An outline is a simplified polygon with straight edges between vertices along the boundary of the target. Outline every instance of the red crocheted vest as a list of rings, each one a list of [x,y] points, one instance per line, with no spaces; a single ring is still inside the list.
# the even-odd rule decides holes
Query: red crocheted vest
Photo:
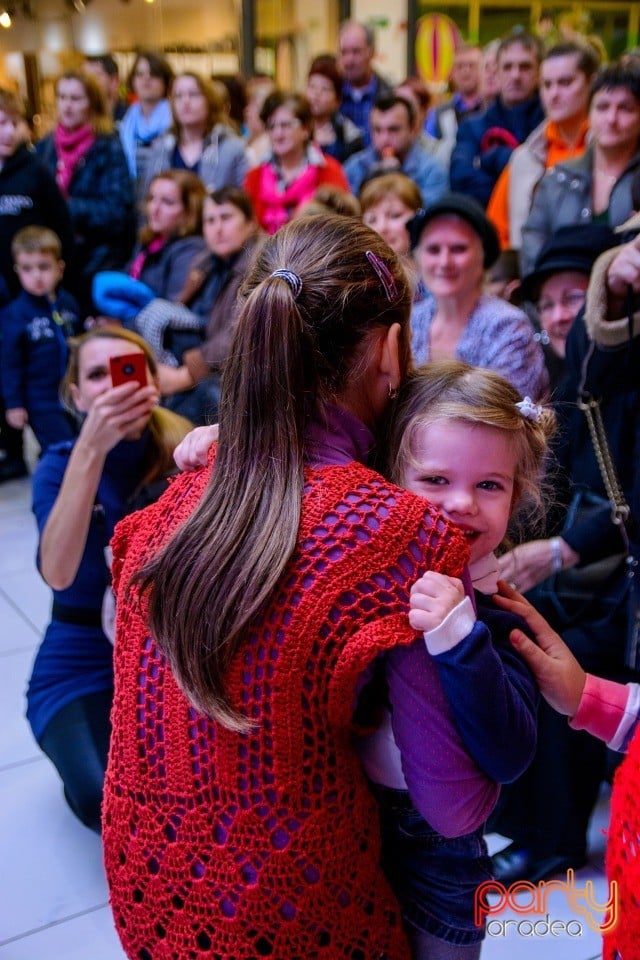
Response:
[[[612,932],[604,937],[603,957],[607,960],[640,960],[640,727],[631,741],[626,757],[616,772],[612,796],[606,860],[606,871],[609,882],[616,881],[618,886],[617,922]]]
[[[351,723],[359,675],[381,651],[416,640],[407,618],[409,587],[427,567],[459,576],[467,551],[460,535],[421,499],[394,486],[360,464],[309,470],[297,546],[260,626],[251,632],[229,675],[229,692],[237,708],[256,723],[250,734],[232,733],[191,708],[146,629],[144,608],[129,578],[196,506],[208,478],[208,470],[179,478],[156,505],[121,522],[114,539],[114,578],[118,591],[118,637],[115,654],[116,683],[112,741],[103,802],[105,860],[115,921],[127,956],[139,960],[206,957],[210,960],[311,960],[404,960],[409,957],[398,906],[379,866],[380,841],[377,809],[353,747]]]

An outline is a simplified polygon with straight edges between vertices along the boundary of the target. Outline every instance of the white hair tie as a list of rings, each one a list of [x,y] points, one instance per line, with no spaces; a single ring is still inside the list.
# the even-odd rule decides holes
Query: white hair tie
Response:
[[[523,400],[514,404],[523,418],[534,421],[539,422],[543,413],[543,409],[541,405],[535,404],[529,396],[525,396]]]

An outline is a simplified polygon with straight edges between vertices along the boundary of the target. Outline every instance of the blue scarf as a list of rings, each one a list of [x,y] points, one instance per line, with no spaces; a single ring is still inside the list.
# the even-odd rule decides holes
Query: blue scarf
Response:
[[[139,103],[134,103],[127,111],[120,125],[119,132],[123,148],[132,178],[137,176],[136,162],[136,154],[138,143],[149,144],[169,128],[173,119],[168,99],[161,99],[148,119],[143,116]]]

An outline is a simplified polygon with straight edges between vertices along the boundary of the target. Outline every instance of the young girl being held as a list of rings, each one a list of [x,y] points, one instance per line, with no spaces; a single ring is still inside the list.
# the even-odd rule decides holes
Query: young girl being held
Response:
[[[442,361],[420,368],[406,380],[396,401],[390,437],[390,475],[405,487],[427,498],[440,512],[462,530],[469,544],[473,596],[466,595],[463,581],[429,571],[412,588],[410,620],[413,628],[424,633],[427,649],[436,664],[454,721],[469,753],[483,772],[499,783],[511,782],[529,765],[535,749],[537,691],[528,670],[509,642],[510,631],[523,622],[492,604],[491,595],[497,592],[497,562],[493,551],[499,547],[515,514],[534,515],[540,506],[540,487],[548,441],[553,429],[553,414],[521,397],[507,381],[492,372],[455,361]],[[474,897],[477,886],[491,875],[482,826],[463,836],[449,840],[431,828],[413,795],[384,782],[374,784],[381,810],[383,836],[383,863],[402,907],[414,955],[419,960],[472,960],[479,957],[484,930],[474,925]],[[375,780],[367,759],[372,743],[362,754],[371,779]]]
[[[492,877],[483,835],[484,823],[497,796],[489,797],[484,786],[469,789],[473,771],[501,784],[515,779],[529,765],[535,751],[537,690],[530,673],[509,642],[510,630],[526,626],[520,618],[493,605],[490,595],[497,591],[497,562],[492,552],[502,543],[509,523],[516,513],[535,513],[540,504],[540,482],[554,415],[520,396],[517,390],[499,375],[451,359],[430,364],[410,375],[399,389],[390,430],[388,476],[431,501],[440,513],[462,529],[469,544],[472,596],[466,596],[462,581],[429,571],[412,587],[410,621],[415,630],[425,632],[426,649],[435,666],[447,700],[438,701],[427,656],[416,644],[388,651],[382,663],[388,702],[375,733],[359,737],[358,754],[380,805],[383,865],[400,904],[415,960],[477,960],[485,931],[474,924],[474,899],[477,886]],[[192,432],[180,448],[179,465],[186,469],[204,463],[216,429],[203,428]],[[456,735],[472,760],[470,769],[455,745]],[[362,686],[360,720],[372,699]]]

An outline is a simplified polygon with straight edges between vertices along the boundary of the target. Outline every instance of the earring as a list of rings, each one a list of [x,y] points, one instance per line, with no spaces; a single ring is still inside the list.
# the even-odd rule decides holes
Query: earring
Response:
[[[398,388],[392,386],[389,381],[388,388],[388,399],[393,400],[397,398],[398,392]]]

